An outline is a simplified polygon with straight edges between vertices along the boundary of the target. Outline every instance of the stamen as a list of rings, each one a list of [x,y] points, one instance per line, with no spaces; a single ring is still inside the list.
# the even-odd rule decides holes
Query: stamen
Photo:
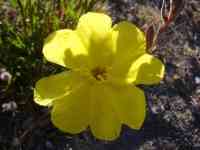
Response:
[[[101,81],[106,80],[107,76],[106,74],[107,72],[105,67],[97,67],[93,69],[92,68],[91,72],[93,76],[96,80]]]

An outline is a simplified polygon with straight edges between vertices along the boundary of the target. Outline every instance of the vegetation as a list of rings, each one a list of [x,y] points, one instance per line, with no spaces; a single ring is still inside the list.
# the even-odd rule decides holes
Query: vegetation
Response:
[[[200,25],[200,4],[199,0],[183,1],[185,0],[0,0],[0,150],[89,150],[128,150],[137,149],[142,150],[171,149],[169,150],[199,149],[200,141],[200,103],[199,99],[200,87]],[[84,13],[92,10],[95,11],[104,11],[111,16],[114,23],[124,20],[130,21],[142,28],[146,33],[148,41],[148,51],[162,60],[166,67],[165,79],[159,85],[148,87],[143,85],[139,87],[145,91],[148,106],[147,118],[142,129],[138,132],[131,130],[125,126],[119,139],[113,142],[108,142],[98,141],[87,131],[79,135],[74,136],[60,132],[51,124],[48,109],[37,105],[33,102],[33,88],[38,80],[45,76],[59,72],[64,69],[60,66],[47,62],[44,58],[42,52],[42,48],[44,40],[50,33],[58,29],[67,28],[75,28],[79,17]]]

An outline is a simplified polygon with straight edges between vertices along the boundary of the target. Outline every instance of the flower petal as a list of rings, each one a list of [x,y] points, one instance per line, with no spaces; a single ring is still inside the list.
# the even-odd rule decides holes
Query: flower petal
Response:
[[[113,74],[116,76],[123,76],[127,73],[130,66],[135,59],[139,56],[145,53],[146,47],[146,39],[144,33],[138,28],[134,25],[128,22],[120,22],[120,23],[114,26],[113,29],[112,34],[115,47],[115,59],[112,67],[113,69]]]
[[[78,87],[82,82],[82,77],[76,72],[67,71],[54,75],[52,75],[48,77],[45,77],[39,80],[36,84],[34,91],[34,101],[40,105],[47,106],[47,105],[51,105],[52,101],[60,98],[69,93]]]
[[[109,96],[112,101],[114,107],[122,123],[125,124],[134,129],[140,129],[143,123],[145,118],[146,109],[145,97],[143,91],[136,87],[135,87],[131,84],[127,85],[121,86],[110,86],[108,92],[109,90]]]
[[[112,23],[111,18],[108,16],[102,13],[98,13],[90,12],[80,17],[79,22],[76,31],[80,37],[86,48],[87,49],[89,50],[89,54],[91,59],[92,64],[93,62],[93,67],[95,66],[107,64],[111,63],[111,58],[113,55],[112,40],[112,36],[111,32],[112,28],[111,29]]]
[[[110,100],[107,93],[110,91],[106,91],[105,87],[101,85],[97,85],[92,87],[91,95],[92,103],[92,118],[90,126],[92,132],[95,137],[99,139],[106,140],[112,140],[116,139],[119,135],[121,130],[121,124],[119,119],[113,107],[111,98]]]
[[[164,76],[165,68],[162,62],[158,59],[153,56],[148,54],[145,54],[140,57],[133,63],[129,69],[129,71],[126,78],[128,82],[134,82],[134,84],[152,84],[159,83],[161,79],[162,80]]]
[[[53,109],[51,113],[51,118],[52,122],[56,127],[65,132],[71,133],[72,134],[76,134],[81,132],[87,128],[89,124],[90,120],[90,99],[89,95],[90,91],[90,85],[88,84],[82,84],[80,87],[68,95],[64,97],[57,101],[54,101],[53,104]]]
[[[79,37],[78,36],[74,31],[66,29],[62,29],[64,30],[60,30],[56,31],[48,36],[45,41],[43,49],[43,53],[46,59],[51,62],[61,65],[65,67],[69,67],[70,68],[83,66],[84,67],[83,65],[87,65],[87,57],[88,53],[87,51],[81,42]]]

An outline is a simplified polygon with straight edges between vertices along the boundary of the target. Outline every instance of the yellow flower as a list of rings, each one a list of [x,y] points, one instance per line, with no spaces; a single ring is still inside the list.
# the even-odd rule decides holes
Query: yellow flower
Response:
[[[65,29],[54,32],[46,39],[43,49],[43,54],[48,61],[58,64],[70,69],[70,71],[65,71],[58,74],[43,78],[37,82],[34,92],[34,98],[36,103],[45,106],[52,105],[51,120],[55,126],[65,132],[76,134],[81,132],[89,127],[94,136],[99,139],[108,140],[114,140],[119,136],[121,129],[121,125],[124,124],[134,129],[140,129],[145,118],[145,97],[143,91],[133,85],[142,84],[149,84],[158,83],[164,77],[164,66],[160,60],[149,54],[145,51],[146,45],[145,35],[134,25],[128,22],[120,22],[112,27],[112,22],[110,17],[104,14],[100,13],[89,12],[81,17],[77,26],[76,30]]]

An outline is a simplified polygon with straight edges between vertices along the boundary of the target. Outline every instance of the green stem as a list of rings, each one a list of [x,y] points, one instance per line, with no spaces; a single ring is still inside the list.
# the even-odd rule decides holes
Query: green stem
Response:
[[[19,6],[22,17],[23,24],[24,28],[25,35],[27,35],[26,24],[26,18],[23,6],[20,0],[17,0],[17,2]]]

